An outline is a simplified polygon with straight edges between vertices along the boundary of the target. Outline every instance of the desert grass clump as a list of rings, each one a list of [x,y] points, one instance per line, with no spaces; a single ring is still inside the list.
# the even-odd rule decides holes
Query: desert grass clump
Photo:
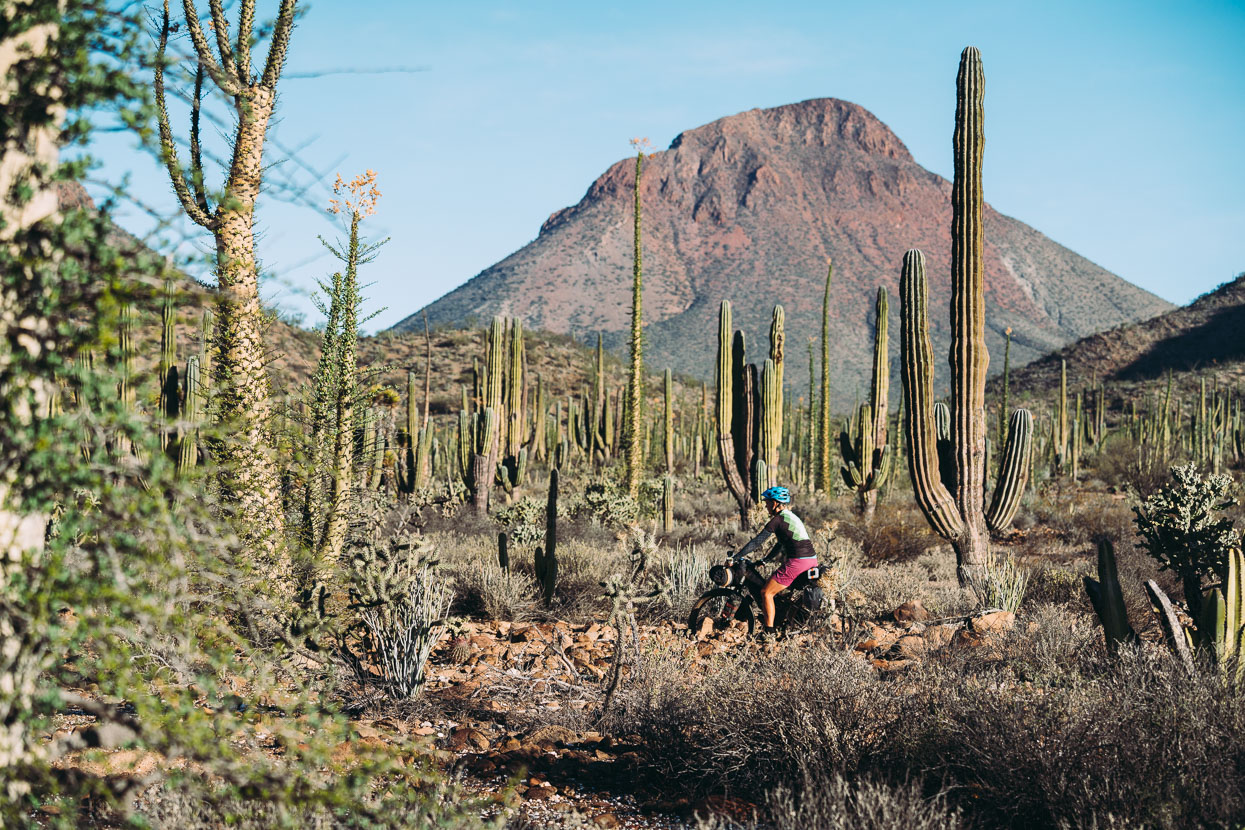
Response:
[[[846,522],[842,524],[843,532],[858,539],[867,560],[871,562],[909,562],[941,542],[914,507],[911,501],[883,504],[877,507],[872,521],[866,525],[858,525]]]
[[[884,564],[861,568],[854,583],[854,588],[845,592],[844,596],[853,611],[867,618],[879,619],[888,618],[897,607],[910,600],[919,600],[931,614],[940,617],[969,613],[980,606],[974,594],[960,587],[957,581],[932,581],[927,572],[915,569],[912,565],[899,565]],[[948,550],[945,557],[950,558],[952,554]]]
[[[616,538],[605,541],[590,540],[584,541],[572,536],[568,541],[560,542],[558,550],[559,566],[557,595],[551,613],[558,618],[571,621],[600,621],[601,615],[608,612],[608,605],[601,595],[601,586],[613,575],[626,567],[627,554]]]
[[[1018,681],[1053,686],[1075,684],[1098,673],[1102,664],[1101,637],[1089,617],[1065,604],[1028,604],[1024,621],[1010,631],[1003,642],[1008,668]],[[1078,580],[1076,589],[1083,593]]]
[[[1193,827],[1238,825],[1245,813],[1245,753],[1238,738],[1245,725],[1245,697],[1238,690],[1226,691],[1218,677],[1186,674],[1165,652],[1152,648],[1122,648],[1113,666],[1092,675],[1071,671],[1026,685],[1001,685],[997,669],[970,676],[957,672],[930,672],[921,677],[917,709],[885,742],[884,763],[896,776],[922,768],[956,793],[952,801],[966,807],[981,826],[1091,827],[1113,822],[1118,826]],[[1052,636],[1052,660],[1067,659]]]
[[[828,780],[805,778],[797,792],[782,786],[765,800],[763,826],[777,830],[804,830],[808,828],[851,828],[855,830],[889,830],[902,827],[906,830],[952,830],[966,825],[961,809],[950,807],[943,792],[927,800],[919,785],[911,781],[893,785],[883,781],[867,779],[856,782],[835,774]]]
[[[1081,581],[1086,572],[1073,568],[1046,563],[1031,570],[1023,604],[1026,606],[1082,604],[1084,593]]]
[[[622,692],[616,729],[623,734],[637,734],[650,749],[656,773],[686,788],[707,791],[727,786],[734,792],[756,795],[770,791],[776,784],[857,771],[884,748],[884,735],[904,718],[907,702],[880,679],[867,663],[851,655],[820,650],[782,649],[772,655],[723,655],[705,668],[713,683],[692,683],[679,656],[647,659]]]
[[[683,608],[708,587],[708,574],[709,560],[693,546],[684,549],[679,549],[669,553],[664,558],[664,576],[669,585],[668,596],[670,603],[678,608]]]
[[[1029,572],[1018,564],[1011,555],[1004,557],[995,557],[981,571],[969,574],[969,586],[977,597],[983,609],[1005,611],[1015,613],[1019,608],[1023,600],[1029,580]]]
[[[486,560],[481,564],[460,573],[457,582],[458,596],[456,602],[466,613],[478,614],[489,620],[518,621],[530,618],[535,608],[538,592],[535,581],[529,574],[515,569],[503,569],[494,561]]]

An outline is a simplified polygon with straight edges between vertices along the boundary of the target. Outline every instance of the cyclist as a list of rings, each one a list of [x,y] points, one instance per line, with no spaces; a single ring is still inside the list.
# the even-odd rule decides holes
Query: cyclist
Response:
[[[775,597],[803,573],[817,566],[818,562],[811,539],[803,523],[790,509],[791,496],[788,488],[777,486],[766,489],[761,496],[771,517],[763,529],[736,554],[736,559],[742,559],[765,544],[771,535],[777,537],[775,545],[769,554],[760,561],[767,562],[781,554],[784,561],[768,581],[763,591],[764,634],[773,635],[776,610]]]

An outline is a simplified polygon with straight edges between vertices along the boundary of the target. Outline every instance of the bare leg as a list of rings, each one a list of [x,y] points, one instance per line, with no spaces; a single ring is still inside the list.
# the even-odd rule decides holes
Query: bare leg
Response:
[[[762,600],[766,628],[772,628],[774,624],[776,612],[775,603],[775,596],[786,588],[771,578],[767,583],[763,591]]]

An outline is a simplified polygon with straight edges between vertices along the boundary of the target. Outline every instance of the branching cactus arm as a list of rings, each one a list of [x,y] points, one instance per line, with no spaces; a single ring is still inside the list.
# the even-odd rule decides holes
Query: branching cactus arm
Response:
[[[901,278],[901,352],[902,382],[906,404],[904,424],[909,450],[909,468],[918,505],[935,531],[945,538],[954,540],[964,527],[952,494],[943,484],[940,477],[933,406],[933,352],[928,331],[926,310],[927,290],[923,252],[914,249],[905,253]]]
[[[1032,439],[1032,414],[1026,409],[1018,409],[1011,415],[1003,458],[998,478],[986,516],[988,527],[995,532],[1001,532],[1009,526],[1017,511],[1028,480]]]

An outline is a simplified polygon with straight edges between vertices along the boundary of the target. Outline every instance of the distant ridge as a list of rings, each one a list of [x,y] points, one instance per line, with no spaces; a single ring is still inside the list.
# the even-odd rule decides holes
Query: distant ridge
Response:
[[[1145,321],[1121,326],[1086,337],[1032,363],[1012,376],[1012,386],[1018,390],[1044,391],[1054,388],[1059,382],[1061,360],[1066,362],[1070,387],[1079,387],[1095,380],[1129,384],[1159,380],[1171,373],[1181,387],[1192,380],[1183,376],[1205,374],[1231,385],[1239,385],[1245,378],[1245,272],[1235,279],[1198,298],[1190,304]]]
[[[831,330],[836,408],[845,408],[853,391],[865,388],[870,356],[873,297],[879,284],[892,292],[891,314],[898,316],[898,269],[905,249],[923,248],[929,265],[931,326],[937,352],[948,348],[950,183],[916,164],[900,139],[872,114],[855,104],[835,99],[815,99],[796,104],[744,112],[680,134],[667,149],[646,160],[642,184],[647,362],[707,378],[712,370],[717,310],[721,299],[733,301],[736,324],[748,332],[753,357],[764,350],[771,305],[781,301],[787,313],[788,383],[798,386],[806,375],[805,340],[818,334],[826,257],[834,259]],[[552,213],[535,240],[427,307],[433,325],[478,324],[499,313],[521,316],[528,325],[591,340],[599,330],[618,346],[629,315],[634,161],[624,158],[595,181],[578,204]],[[987,325],[993,372],[1001,367],[1002,332],[1013,328],[1013,365],[1021,365],[1082,336],[1169,310],[1171,304],[1119,278],[1018,221],[986,208]],[[393,327],[401,332],[422,326],[418,312]],[[946,365],[939,361],[940,382],[945,382]]]

